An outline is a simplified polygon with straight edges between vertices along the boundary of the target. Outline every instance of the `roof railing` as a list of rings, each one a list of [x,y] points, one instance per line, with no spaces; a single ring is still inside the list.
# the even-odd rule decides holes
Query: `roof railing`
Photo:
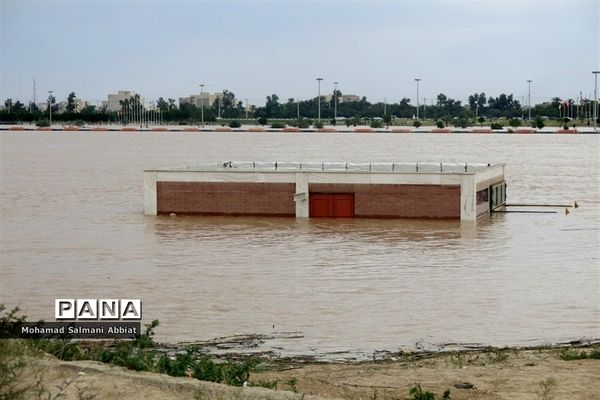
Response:
[[[445,163],[419,162],[365,163],[333,162],[283,162],[237,161],[227,161],[225,162],[206,164],[176,168],[168,168],[165,170],[210,171],[220,170],[257,171],[272,171],[285,172],[304,171],[308,172],[312,171],[351,172],[381,172],[404,173],[472,173],[495,165],[491,163]]]

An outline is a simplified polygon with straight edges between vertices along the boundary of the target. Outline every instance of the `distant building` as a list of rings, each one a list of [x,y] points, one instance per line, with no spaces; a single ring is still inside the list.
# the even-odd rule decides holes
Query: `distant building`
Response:
[[[74,105],[75,107],[74,112],[80,112],[83,108],[87,106],[88,104],[87,102],[81,99],[77,98],[75,98]],[[58,107],[58,112],[62,113],[67,111],[67,107],[68,103],[67,101],[62,101],[56,104]],[[43,107],[47,107],[47,104]]]
[[[347,95],[342,95],[338,97],[338,103],[351,102],[356,102],[360,101],[360,97],[358,95],[346,94]],[[333,95],[328,95],[324,96],[326,101],[331,101],[333,97]]]
[[[138,94],[133,91],[119,91],[115,94],[109,94],[106,102],[103,102],[102,105],[106,105],[106,110],[112,112],[121,110],[121,104],[120,102],[133,97]],[[140,100],[141,104],[145,104],[145,98],[142,96],[140,96]]]
[[[224,93],[221,92],[217,93],[212,94],[208,93],[204,93],[196,95],[191,95],[187,97],[179,97],[179,105],[186,104],[191,104],[199,108],[203,107],[208,108],[212,106],[216,100],[222,97]]]

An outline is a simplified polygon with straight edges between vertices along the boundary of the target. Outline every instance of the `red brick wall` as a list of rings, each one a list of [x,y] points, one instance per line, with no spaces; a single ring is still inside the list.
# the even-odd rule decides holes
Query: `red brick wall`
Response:
[[[392,217],[415,218],[460,218],[460,185],[412,185],[348,184],[310,184],[309,191],[316,193],[355,193],[355,217]]]
[[[295,203],[293,197],[295,190],[295,183],[238,183],[204,182],[157,182],[157,209],[159,214],[171,213],[192,214],[227,214],[250,215],[295,216]]]
[[[295,216],[295,204],[293,198],[295,191],[295,183],[238,183],[204,182],[157,182],[157,206],[159,214],[177,213],[186,214],[227,214],[252,215]],[[310,193],[355,193],[355,217],[450,218],[460,218],[460,185],[381,185],[359,184],[310,184]]]

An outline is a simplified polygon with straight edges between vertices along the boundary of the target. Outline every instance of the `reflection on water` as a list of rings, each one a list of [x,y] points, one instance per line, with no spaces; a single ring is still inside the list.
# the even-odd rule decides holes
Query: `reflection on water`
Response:
[[[600,337],[600,272],[599,268],[600,216],[599,137],[590,135],[485,135],[193,134],[94,134],[82,133],[1,133],[1,238],[0,303],[20,304],[32,318],[53,319],[53,298],[143,298],[145,319],[160,319],[159,339],[171,341],[202,339],[244,333],[300,332],[298,337],[269,341],[260,348],[295,353],[334,351],[368,352],[426,343],[532,344],[585,337]],[[224,159],[343,161],[359,162],[382,161],[507,162],[509,202],[556,203],[579,201],[580,207],[567,216],[561,209],[557,214],[496,214],[475,224],[448,221],[368,219],[343,220],[278,218],[176,216],[145,217],[142,213],[144,167],[194,164]]]

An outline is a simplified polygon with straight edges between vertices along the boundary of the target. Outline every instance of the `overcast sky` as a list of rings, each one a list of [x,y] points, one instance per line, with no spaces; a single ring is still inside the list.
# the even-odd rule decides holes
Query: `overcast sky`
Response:
[[[593,96],[594,80],[591,71],[600,69],[600,0],[530,1],[493,0],[469,1],[253,1],[129,1],[54,1],[0,0],[0,97],[30,101],[33,95],[32,80],[36,77],[38,102],[52,89],[60,102],[70,90],[93,104],[118,90],[135,90],[151,101],[160,96],[176,98],[199,92],[198,83],[205,83],[205,91],[232,90],[240,100],[249,98],[251,103],[261,103],[268,94],[277,93],[283,101],[290,97],[305,99],[317,95],[317,77],[323,77],[321,94],[331,93],[336,80],[342,93],[365,95],[371,101],[397,102],[402,97],[416,99],[415,77],[421,78],[420,97],[429,101],[440,92],[463,101],[475,91],[496,96],[502,92],[514,94],[518,100],[527,95],[527,79],[532,79],[532,103],[538,103],[554,96],[575,98],[582,92],[585,97]]]

